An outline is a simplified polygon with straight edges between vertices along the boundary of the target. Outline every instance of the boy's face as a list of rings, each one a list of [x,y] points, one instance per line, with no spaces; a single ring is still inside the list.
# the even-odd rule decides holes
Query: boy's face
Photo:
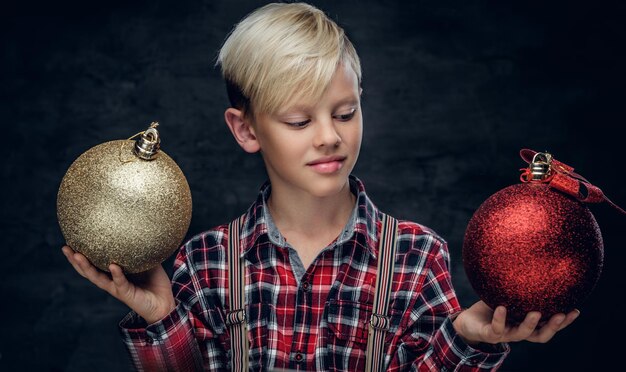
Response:
[[[294,191],[296,195],[308,194],[315,197],[323,197],[335,195],[347,185],[347,180],[358,158],[362,136],[362,119],[360,103],[360,89],[356,74],[351,67],[340,65],[333,77],[332,81],[320,100],[316,102],[294,102],[277,114],[271,115],[260,113],[256,115],[253,127],[271,181],[275,189]]]

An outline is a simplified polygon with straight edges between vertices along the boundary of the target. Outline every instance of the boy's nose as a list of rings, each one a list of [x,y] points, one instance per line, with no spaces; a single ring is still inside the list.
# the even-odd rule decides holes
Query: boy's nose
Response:
[[[336,146],[340,144],[342,140],[341,137],[336,129],[335,122],[330,117],[329,119],[319,120],[317,124],[316,133],[314,141],[314,145],[317,147],[324,146]]]

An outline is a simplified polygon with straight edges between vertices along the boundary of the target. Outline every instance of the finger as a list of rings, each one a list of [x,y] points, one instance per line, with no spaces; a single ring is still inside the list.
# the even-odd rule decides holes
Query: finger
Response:
[[[498,306],[495,310],[493,314],[492,322],[491,326],[494,336],[498,338],[504,334],[506,327],[506,316],[507,312],[505,306]]]
[[[103,272],[99,270],[83,255],[79,253],[74,254],[74,259],[82,271],[84,277],[86,278],[99,288],[104,290],[112,294],[113,284],[112,280],[108,275]]]
[[[520,341],[526,339],[532,335],[536,328],[539,321],[541,317],[540,313],[536,311],[530,311],[526,316],[522,322],[519,326],[515,328],[511,335],[511,341]]]
[[[559,327],[558,331],[559,331],[568,326],[576,320],[580,314],[580,311],[577,309],[575,309],[570,312],[567,315],[565,319],[561,324]]]
[[[127,299],[129,298],[133,288],[135,288],[131,284],[127,279],[120,266],[114,264],[110,264],[109,267],[114,286],[120,299]]]
[[[534,331],[527,339],[528,341],[532,342],[545,343],[549,341],[556,333],[559,329],[560,325],[565,321],[566,315],[561,313],[552,316],[546,324],[542,327]]]
[[[76,260],[76,255],[79,253],[77,253],[70,248],[66,246],[65,245],[62,249],[62,250],[67,259],[73,267],[77,273],[78,273],[83,277],[87,278],[86,277],[81,267]]]

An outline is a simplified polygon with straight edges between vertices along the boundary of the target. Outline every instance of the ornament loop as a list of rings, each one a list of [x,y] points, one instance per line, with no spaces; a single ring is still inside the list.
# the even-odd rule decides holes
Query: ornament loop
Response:
[[[125,141],[120,144],[119,155],[118,157],[121,163],[126,163],[131,162],[137,160],[137,156],[133,156],[133,152],[128,149],[129,151],[126,152],[130,157],[126,159],[123,158],[124,151],[124,147],[125,145],[129,145],[129,142]]]

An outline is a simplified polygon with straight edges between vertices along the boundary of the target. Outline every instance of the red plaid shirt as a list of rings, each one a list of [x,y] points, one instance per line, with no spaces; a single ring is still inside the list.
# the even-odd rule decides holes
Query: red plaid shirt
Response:
[[[351,191],[357,196],[357,204],[345,229],[305,270],[295,252],[275,228],[265,204],[271,185],[264,185],[257,200],[246,213],[240,237],[247,278],[246,293],[250,369],[255,370],[285,369],[326,371],[331,370],[364,371],[368,325],[373,301],[380,220],[380,213],[367,196],[362,182],[350,176]],[[388,370],[434,370],[477,371],[497,369],[509,351],[508,344],[497,345],[488,352],[479,351],[465,344],[452,328],[452,320],[460,307],[450,280],[447,244],[430,229],[412,222],[400,221],[398,242],[389,312],[391,324],[385,339]],[[137,370],[228,370],[230,365],[230,346],[229,333],[224,321],[228,306],[228,290],[226,253],[228,225],[222,225],[196,236],[182,246],[175,260],[172,284],[178,307],[159,322],[148,325],[132,311],[120,324],[120,329]]]

